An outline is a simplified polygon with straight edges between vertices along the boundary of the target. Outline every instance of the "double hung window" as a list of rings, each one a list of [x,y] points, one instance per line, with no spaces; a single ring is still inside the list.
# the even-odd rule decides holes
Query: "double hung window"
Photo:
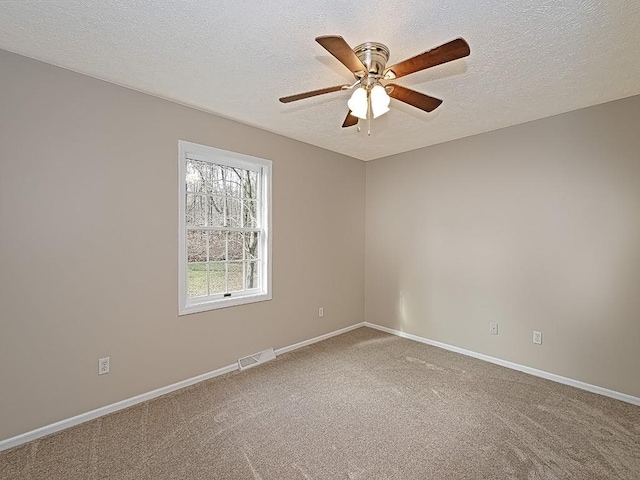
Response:
[[[187,142],[179,141],[180,179],[180,241],[179,288],[180,314],[184,314],[258,301],[271,299],[270,237],[271,197],[271,161]]]

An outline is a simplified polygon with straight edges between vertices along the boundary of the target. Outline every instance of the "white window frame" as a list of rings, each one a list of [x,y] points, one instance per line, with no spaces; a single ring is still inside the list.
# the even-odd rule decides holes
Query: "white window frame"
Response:
[[[271,183],[272,161],[212,147],[179,140],[178,144],[179,174],[179,269],[179,315],[184,315],[216,309],[263,301],[272,300],[272,232]],[[260,287],[257,292],[235,292],[229,297],[214,296],[193,298],[189,298],[187,292],[187,243],[186,206],[186,167],[187,159],[198,160],[233,167],[260,171],[260,202],[262,207],[261,214],[262,221],[261,230]]]

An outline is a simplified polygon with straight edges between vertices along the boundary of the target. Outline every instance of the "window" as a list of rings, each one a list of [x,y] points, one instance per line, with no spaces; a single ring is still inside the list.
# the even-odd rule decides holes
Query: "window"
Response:
[[[180,315],[271,299],[271,161],[183,141],[179,141],[180,182],[179,189],[179,311]]]

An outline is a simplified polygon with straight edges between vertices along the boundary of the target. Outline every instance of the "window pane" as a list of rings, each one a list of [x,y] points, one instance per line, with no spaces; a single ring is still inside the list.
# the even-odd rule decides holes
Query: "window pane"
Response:
[[[195,230],[189,230],[187,233],[187,262],[191,263],[194,262],[203,262],[207,261],[207,235],[205,231]]]
[[[206,163],[190,160],[186,161],[186,192],[203,192],[205,188],[205,179]]]
[[[187,290],[189,298],[207,295],[207,265],[203,263],[189,263],[187,266]]]
[[[212,231],[208,232],[209,240],[209,254],[208,261],[222,261],[226,260],[226,237],[227,233],[220,231]]]
[[[225,192],[224,193],[223,168],[221,165],[210,164],[210,175],[207,182],[207,192],[217,196],[224,196]]]
[[[243,202],[243,226],[246,228],[257,228],[257,201],[245,200]]]
[[[241,200],[233,198],[227,198],[227,222],[226,226],[232,228],[241,228]]]
[[[224,226],[224,197],[210,196],[208,198],[208,226]]]
[[[245,280],[246,284],[245,288],[247,289],[258,288],[258,272],[259,266],[258,262],[245,262]]]
[[[229,240],[228,245],[228,250],[229,260],[243,260],[244,233],[240,232],[229,232],[228,235]]]
[[[225,292],[225,263],[209,263],[209,295],[223,293]]]
[[[186,220],[187,226],[204,226],[206,219],[206,197],[202,195],[196,195],[187,193],[186,200]]]
[[[245,184],[245,190],[244,197],[250,199],[258,199],[258,172],[254,171],[247,171],[248,176],[247,180]]]
[[[258,242],[259,236],[258,232],[246,232],[244,235],[244,252],[245,254],[244,259],[250,260],[259,258],[259,248]]]
[[[242,262],[228,263],[228,291],[237,291],[243,289],[243,271]]]
[[[226,167],[225,176],[225,181],[226,195],[233,197],[240,198],[242,193],[242,179],[244,170],[242,169],[230,167]]]

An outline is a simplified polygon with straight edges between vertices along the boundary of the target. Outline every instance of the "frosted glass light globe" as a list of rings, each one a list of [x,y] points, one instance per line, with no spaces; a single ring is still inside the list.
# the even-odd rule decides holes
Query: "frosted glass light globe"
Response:
[[[358,87],[353,93],[351,97],[348,102],[348,106],[354,116],[363,119],[367,119],[368,106],[367,91],[362,87]]]

